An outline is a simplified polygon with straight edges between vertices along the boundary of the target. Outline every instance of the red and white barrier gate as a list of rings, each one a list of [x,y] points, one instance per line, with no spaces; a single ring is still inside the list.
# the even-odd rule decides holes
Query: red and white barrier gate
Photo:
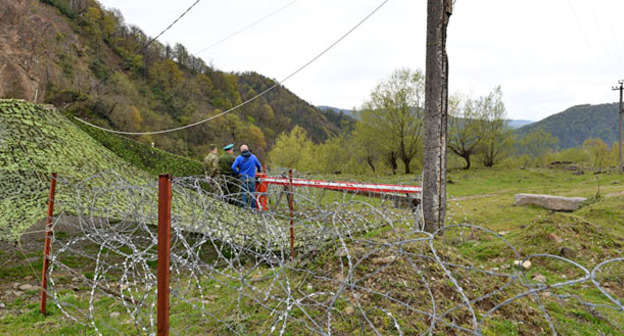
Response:
[[[420,194],[422,191],[422,187],[418,186],[382,184],[350,182],[334,182],[318,180],[311,180],[282,177],[268,177],[263,173],[258,173],[256,176],[257,203],[260,209],[267,210],[267,196],[266,198],[267,185],[273,184],[278,185],[298,187],[310,187],[342,191],[348,191],[375,196],[391,194],[395,195],[400,194]]]

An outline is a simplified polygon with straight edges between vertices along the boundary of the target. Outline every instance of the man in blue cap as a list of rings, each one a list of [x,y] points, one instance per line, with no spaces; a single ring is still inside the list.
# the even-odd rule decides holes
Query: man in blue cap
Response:
[[[223,185],[223,191],[224,195],[229,203],[237,205],[240,205],[240,203],[234,195],[239,194],[238,174],[232,170],[232,165],[235,161],[235,157],[233,153],[234,144],[231,143],[223,147],[224,153],[219,158],[219,162],[218,162],[222,178],[224,182]]]
[[[248,146],[244,144],[240,146],[241,153],[235,160],[231,167],[235,174],[239,174],[242,185],[242,196],[243,206],[247,207],[256,208],[256,203],[254,198],[255,188],[255,177],[256,171],[261,171],[262,167],[256,156],[249,151]]]

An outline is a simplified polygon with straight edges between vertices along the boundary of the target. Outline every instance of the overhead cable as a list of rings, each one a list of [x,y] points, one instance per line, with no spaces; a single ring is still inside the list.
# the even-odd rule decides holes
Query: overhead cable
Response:
[[[170,29],[183,17],[202,0],[197,0],[188,8],[177,18],[168,26],[155,37],[151,39],[139,50],[134,53],[135,56],[141,53],[146,50],[149,46],[166,32]],[[87,92],[87,94],[90,93],[96,89],[111,77],[114,72],[111,72],[107,75],[95,85],[90,88]]]
[[[246,30],[267,19],[277,13],[298,1],[299,0],[295,0],[285,5],[263,17],[257,20],[235,32],[230,34],[218,41],[200,50],[195,53],[197,55],[212,48],[217,45],[218,45],[235,36]]]
[[[602,72],[605,73],[605,70],[595,52],[586,34],[576,13],[570,0],[567,0],[568,4],[574,16],[584,38],[598,65]]]

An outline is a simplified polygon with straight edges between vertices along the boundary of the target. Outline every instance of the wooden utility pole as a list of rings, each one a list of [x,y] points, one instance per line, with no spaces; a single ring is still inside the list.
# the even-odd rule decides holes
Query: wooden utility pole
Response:
[[[424,231],[433,232],[444,225],[446,210],[446,158],[448,95],[448,59],[446,51],[446,32],[453,5],[452,0],[428,0],[427,19],[425,101],[425,118],[424,122],[425,132],[424,146],[423,189],[422,197],[424,224]]]
[[[623,122],[623,96],[624,84],[624,80],[619,80],[619,87],[615,86],[611,88],[614,90],[620,90],[619,117],[618,131],[619,135],[619,159],[618,163],[619,163],[618,169],[620,173],[624,173],[623,156],[623,151],[622,147],[623,141],[622,142]]]

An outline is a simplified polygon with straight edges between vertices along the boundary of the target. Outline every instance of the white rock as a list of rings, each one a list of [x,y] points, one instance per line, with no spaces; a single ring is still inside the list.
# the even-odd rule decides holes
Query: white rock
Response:
[[[532,278],[535,282],[544,283],[546,282],[546,279],[544,275],[537,273],[539,274],[535,274]]]
[[[37,288],[29,284],[25,284],[18,286],[18,289],[22,291],[29,291],[37,289]]]
[[[586,198],[578,197],[567,197],[533,194],[516,194],[514,197],[516,206],[520,206],[533,205],[550,210],[559,211],[576,211],[580,206],[580,204],[586,200]]]
[[[113,312],[109,314],[110,318],[118,318],[121,314],[118,312]]]
[[[527,270],[532,266],[531,262],[528,260],[524,261],[524,262],[520,260],[514,260],[513,264],[517,267],[522,269]]]
[[[522,263],[522,267],[526,270],[528,270],[532,265],[532,263],[528,260],[527,260]]]

